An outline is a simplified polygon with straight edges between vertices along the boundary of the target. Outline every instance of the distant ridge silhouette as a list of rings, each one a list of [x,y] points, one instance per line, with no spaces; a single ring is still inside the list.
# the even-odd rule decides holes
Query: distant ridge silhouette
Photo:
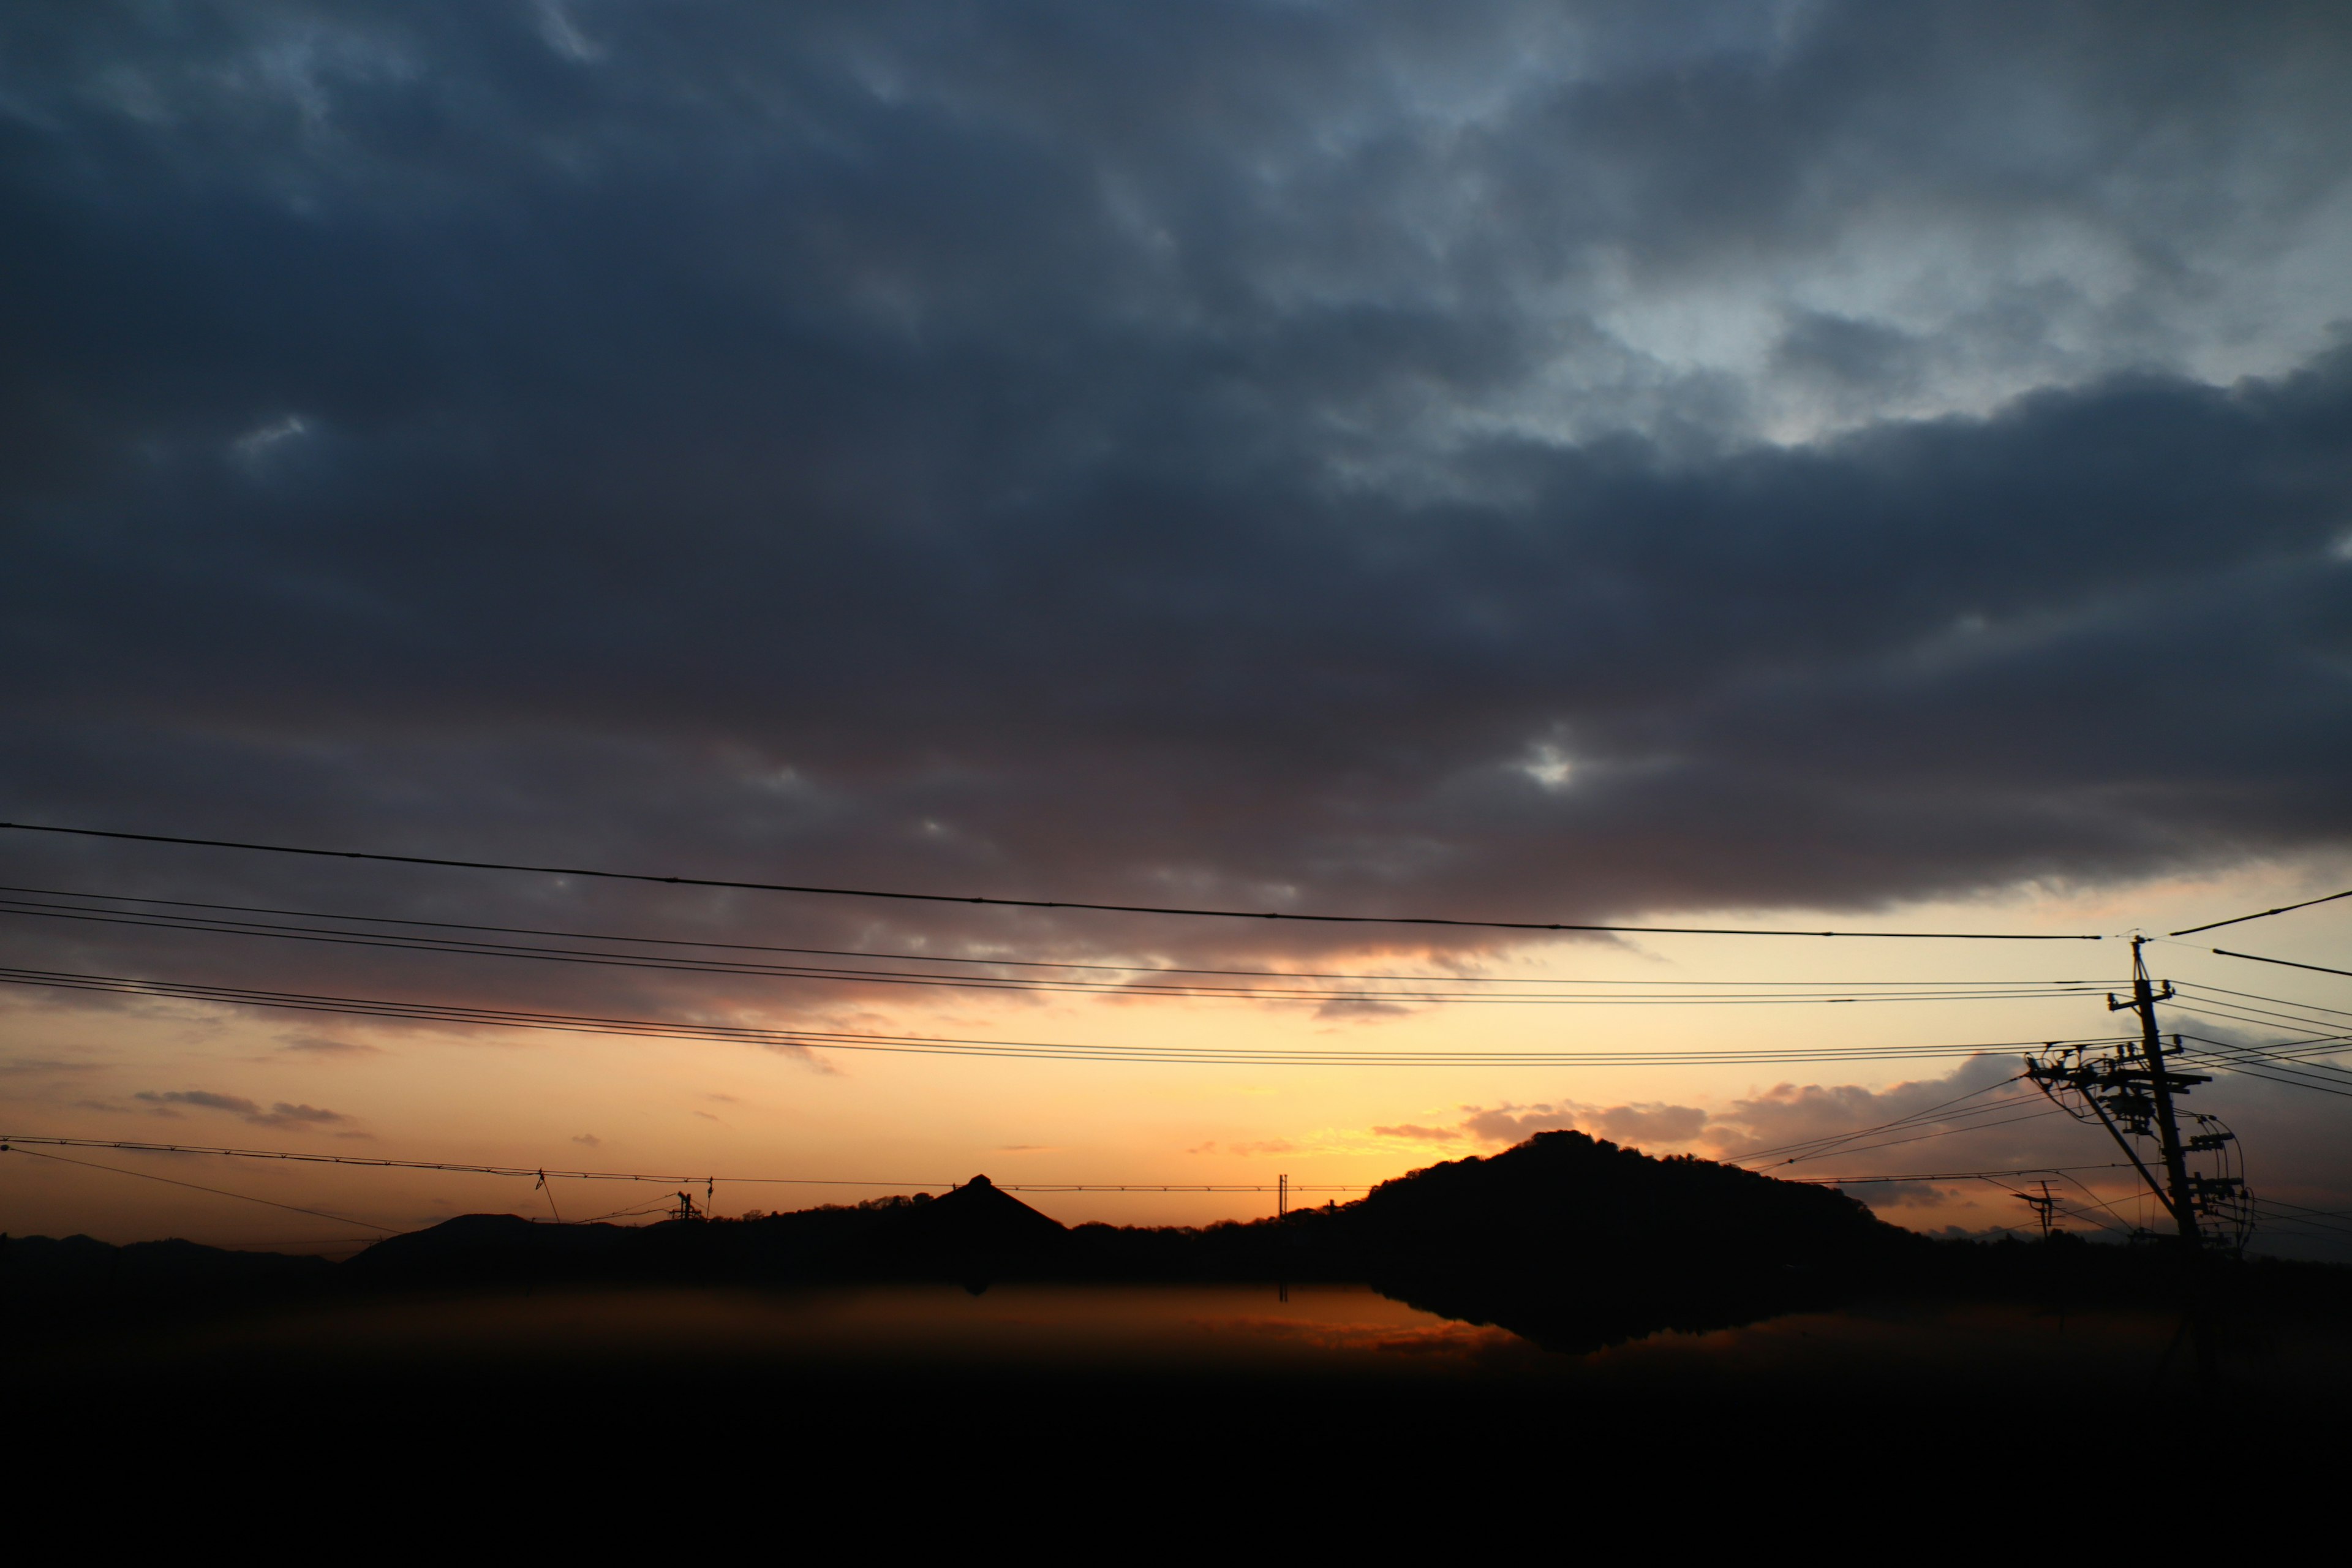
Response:
[[[1205,1227],[1066,1226],[978,1175],[939,1196],[921,1194],[740,1218],[670,1220],[639,1226],[550,1224],[507,1215],[467,1215],[374,1244],[342,1265],[163,1242],[118,1248],[83,1237],[0,1243],[0,1309],[60,1312],[87,1302],[199,1300],[316,1289],[458,1289],[574,1282],[795,1284],[936,1279],[983,1290],[992,1280],[1360,1282],[1446,1317],[1502,1326],[1553,1349],[1587,1349],[1662,1328],[1707,1329],[1890,1289],[1948,1295],[2075,1290],[2134,1300],[2173,1289],[2168,1260],[2146,1249],[2090,1247],[2069,1237],[2046,1245],[1937,1242],[1880,1221],[1850,1195],[1690,1156],[1657,1157],[1576,1131],[1554,1131],[1493,1155],[1447,1161],[1381,1184],[1359,1201]],[[2304,1289],[2352,1310],[2352,1273],[2311,1265]],[[2305,1266],[2263,1265],[2272,1277]]]

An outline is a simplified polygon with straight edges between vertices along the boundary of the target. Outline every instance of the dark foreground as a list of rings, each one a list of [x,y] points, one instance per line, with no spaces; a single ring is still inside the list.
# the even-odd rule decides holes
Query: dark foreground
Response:
[[[1395,1487],[1549,1486],[1658,1467],[1749,1481],[1823,1462],[1886,1465],[1910,1444],[2023,1459],[2084,1439],[2118,1419],[2310,1459],[2300,1432],[2352,1399],[2352,1273],[2313,1266],[2232,1265],[2189,1270],[2164,1247],[1931,1243],[1880,1224],[1839,1194],[1553,1133],[1487,1162],[1457,1162],[1390,1184],[1360,1205],[1207,1230],[1066,1229],[981,1182],[946,1198],[627,1230],[478,1215],[383,1244],[350,1262],[19,1238],[0,1250],[5,1406],[47,1435],[43,1456],[91,1453],[184,1478],[249,1467],[320,1485],[435,1467],[570,1488],[601,1467],[771,1487],[783,1475],[864,1497],[908,1465],[951,1467],[929,1488],[1150,1474]]]

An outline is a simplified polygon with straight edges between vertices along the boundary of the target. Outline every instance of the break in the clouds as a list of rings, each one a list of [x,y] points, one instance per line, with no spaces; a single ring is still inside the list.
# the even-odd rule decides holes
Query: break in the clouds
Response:
[[[2101,879],[2340,845],[2352,826],[2352,26],[2326,6],[2093,5],[1370,5],[283,4],[16,6],[0,25],[0,446],[7,816],[954,889],[1576,919],[1724,905],[1859,907],[2043,879]]]

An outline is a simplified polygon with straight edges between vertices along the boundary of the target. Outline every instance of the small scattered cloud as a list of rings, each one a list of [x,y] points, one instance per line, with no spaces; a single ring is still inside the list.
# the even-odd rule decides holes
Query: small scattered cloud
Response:
[[[1709,1120],[1706,1112],[1697,1108],[1652,1102],[1614,1107],[1592,1114],[1589,1129],[1614,1142],[1640,1146],[1688,1142],[1698,1137]]]
[[[1482,1142],[1514,1144],[1542,1131],[1570,1129],[1579,1125],[1578,1114],[1572,1110],[1556,1110],[1549,1105],[1521,1106],[1507,1104],[1489,1110],[1473,1109],[1462,1125],[1464,1131]]]
[[[737,1097],[730,1094],[713,1092],[705,1094],[702,1098],[712,1102],[731,1105],[740,1103]]]
[[[349,1120],[343,1114],[321,1108],[313,1107],[307,1104],[290,1104],[283,1101],[275,1103],[267,1117],[249,1117],[248,1120],[263,1121],[271,1124],[322,1124],[341,1122]]]
[[[1303,1152],[1303,1146],[1287,1140],[1276,1139],[1263,1141],[1220,1143],[1213,1141],[1189,1148],[1186,1152],[1192,1154],[1223,1153],[1243,1156],[1255,1156]]]
[[[88,1074],[103,1070],[100,1065],[42,1058],[16,1058],[0,1061],[0,1076],[22,1076],[68,1074]]]
[[[1857,1184],[1845,1191],[1873,1209],[1913,1206],[1927,1207],[1940,1205],[1959,1194],[1921,1181],[1892,1181]]]
[[[572,1142],[592,1149],[602,1146],[603,1141],[592,1132],[583,1132],[571,1138]]]
[[[1491,1145],[1512,1145],[1545,1131],[1576,1130],[1633,1147],[1651,1148],[1686,1143],[1697,1139],[1708,1124],[1708,1114],[1699,1108],[1651,1102],[1597,1107],[1564,1102],[1505,1103],[1492,1108],[1471,1105],[1460,1106],[1465,1120],[1452,1127],[1403,1123],[1372,1128],[1373,1135],[1427,1142],[1453,1142],[1467,1140]]]
[[[139,1091],[134,1097],[141,1100],[165,1106],[184,1105],[248,1116],[261,1113],[259,1106],[249,1099],[201,1090],[184,1091]]]
[[[793,1058],[812,1070],[824,1076],[841,1076],[841,1069],[831,1060],[805,1046],[782,1042],[761,1042],[761,1048]]]
[[[1325,1002],[1316,1009],[1317,1019],[1345,1021],[1368,1021],[1409,1016],[1414,1012],[1414,1008],[1368,997],[1345,997]]]
[[[365,1043],[327,1036],[300,1035],[283,1037],[281,1049],[323,1055],[350,1055],[380,1054],[378,1047]]]
[[[234,445],[239,455],[248,459],[257,458],[280,443],[307,433],[310,426],[300,416],[289,414],[257,426],[236,439]]]
[[[1052,1152],[1053,1146],[1028,1144],[1004,1144],[996,1146],[997,1152]]]
[[[695,1117],[718,1122],[721,1120],[719,1117],[708,1111],[697,1110],[692,1112]]]
[[[179,1091],[139,1091],[135,1098],[154,1107],[150,1114],[176,1119],[183,1113],[176,1108],[184,1106],[237,1115],[250,1124],[273,1127],[320,1126],[348,1121],[345,1114],[303,1103],[276,1102],[267,1109],[245,1097],[202,1090]]]
[[[1465,1135],[1461,1128],[1435,1128],[1409,1123],[1389,1126],[1374,1126],[1371,1131],[1375,1136],[1424,1142],[1446,1142],[1458,1141]]]

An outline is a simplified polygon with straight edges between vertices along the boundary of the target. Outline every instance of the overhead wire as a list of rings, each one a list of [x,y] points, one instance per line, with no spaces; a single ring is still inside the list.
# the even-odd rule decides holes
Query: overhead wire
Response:
[[[396,1227],[285,1203],[149,1173],[130,1170],[19,1146],[29,1142],[52,1142],[63,1146],[84,1147],[94,1145],[46,1140],[0,1138],[0,1152],[14,1152],[32,1157],[173,1185],[285,1210],[390,1234],[398,1234]],[[101,1144],[93,1146],[131,1147]]]
[[[1679,987],[1717,987],[1738,984],[1762,990],[1798,988],[1839,991],[1874,987],[1973,986],[1990,989],[2051,986],[2101,987],[2107,982],[2065,979],[1935,981],[1886,980],[1768,981],[1725,982],[1676,979],[1607,980],[1543,976],[1447,975],[1107,963],[1066,960],[806,947],[696,938],[654,936],[257,906],[0,884],[0,894],[28,894],[112,903],[147,904],[226,913],[265,914],[294,919],[418,927],[432,930],[551,937],[570,941],[898,962],[992,969],[1017,968],[1156,975],[1490,985],[1517,984]],[[29,906],[68,910],[81,906]],[[472,938],[452,943],[467,946]]]
[[[950,974],[625,953],[242,921],[203,921],[129,911],[47,906],[0,898],[0,915],[439,954],[753,978],[1051,994],[1317,1003],[1365,1000],[1412,1005],[1773,1005],[1845,1003],[2042,1000],[2056,996],[2099,994],[2099,984],[2085,982],[1954,983],[1861,983],[1810,994],[1789,994],[1785,983],[1683,982],[1683,986],[1737,986],[1736,990],[1577,994],[1534,992],[1467,994],[1433,989],[1377,991],[1271,985],[1229,986]],[[1486,984],[1627,985],[1647,983],[1484,980]],[[1459,983],[1441,977],[1419,977],[1412,982],[1426,988]],[[989,960],[931,960],[982,966]]]
[[[2283,1023],[2330,1033],[2343,1033],[2346,1025],[2342,1019],[2315,1017],[2294,1009],[2293,1005],[2276,1006],[2198,994],[2184,998],[2178,994],[2169,1004],[2183,1010],[2274,1026]]]
[[[2043,1045],[2017,1041],[1932,1045],[1663,1051],[1394,1050],[1061,1044],[700,1024],[263,990],[73,972],[0,968],[1,984],[459,1026],[514,1028],[649,1038],[672,1038],[902,1054],[1045,1059],[1267,1065],[1414,1066],[1604,1066],[1947,1058]]]
[[[2273,1004],[2305,1013],[2327,1014],[2343,1019],[2352,1019],[2352,1009],[2335,1008],[2297,999],[2275,997],[2265,994],[2248,993],[2196,982],[2179,982],[2180,988],[2247,1002]]]
[[[1852,1154],[1883,1148],[1893,1147],[2030,1121],[2063,1113],[2057,1107],[2052,1107],[2018,1116],[1946,1128],[1906,1137],[1848,1146],[1833,1151],[1840,1154]],[[1778,1163],[1783,1164],[1808,1163],[1813,1159],[1829,1157],[1825,1154],[1798,1156]]]
[[[1830,1146],[1931,1118],[1938,1111],[2007,1087],[2022,1077],[2022,1073],[1948,1100],[1885,1123],[1822,1139],[1808,1140],[1725,1156],[1728,1160],[1736,1163],[1785,1153],[1792,1150],[1806,1150]]]
[[[1380,924],[1493,930],[1755,936],[2043,942],[2104,940],[2096,933],[2055,933],[1833,931],[1802,931],[1768,928],[1705,928],[1584,922],[1505,921],[1448,917],[1331,914],[996,897],[730,879],[400,854],[0,821],[1,830],[315,858],[712,889],[929,903],[1238,920],[1259,920],[1331,924]]]
[[[35,1135],[0,1134],[0,1149],[161,1181],[174,1180],[42,1152],[24,1145],[203,1156],[513,1178],[671,1184],[776,1185],[891,1189],[901,1192],[948,1190],[961,1184],[953,1181],[911,1181],[740,1175],[709,1173],[630,1172],[416,1160],[308,1152]],[[1374,1184],[1091,1183],[991,1182],[1004,1191],[1176,1193],[1333,1193],[1367,1191]],[[388,1231],[392,1228],[307,1209],[299,1212]]]
[[[2352,889],[2346,891],[2171,931],[2168,934],[2176,938],[2312,907],[2352,897]]]
[[[2333,975],[2352,976],[2351,971],[2286,960],[2249,954],[2216,948],[2209,950],[2216,955],[2319,973]]]

